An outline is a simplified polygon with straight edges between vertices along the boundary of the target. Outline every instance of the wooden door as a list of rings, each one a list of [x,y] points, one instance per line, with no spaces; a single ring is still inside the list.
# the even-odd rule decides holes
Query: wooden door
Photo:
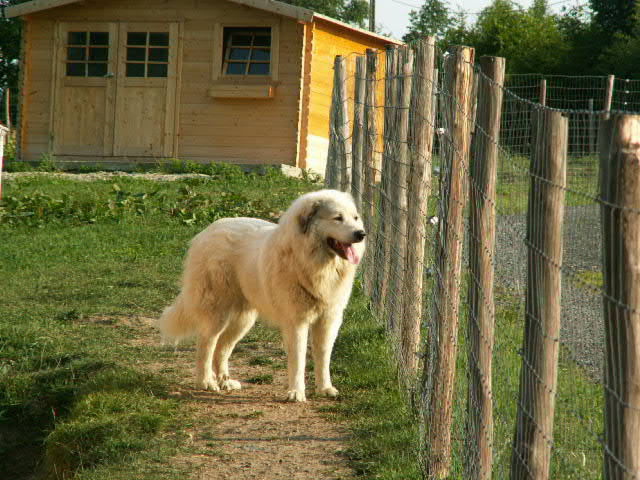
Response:
[[[58,45],[54,72],[56,79],[51,117],[53,128],[53,153],[57,155],[113,155],[113,122],[115,106],[116,79],[113,73],[116,68],[114,49],[117,33],[116,24],[102,23],[84,23],[80,24],[64,23],[59,25],[55,41]]]
[[[177,24],[127,23],[119,26],[119,37],[117,85],[114,139],[114,155],[123,156],[164,157],[173,155],[174,136],[178,30]]]
[[[175,140],[175,100],[176,96],[178,25],[167,23],[78,23],[60,23],[56,41],[60,44],[57,50],[55,98],[52,114],[53,134],[53,151],[55,155],[150,157],[167,157],[173,155]]]

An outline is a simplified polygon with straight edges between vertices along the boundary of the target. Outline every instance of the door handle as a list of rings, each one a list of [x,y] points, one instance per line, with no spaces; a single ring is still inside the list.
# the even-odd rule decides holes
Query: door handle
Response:
[[[104,78],[112,78],[114,77],[114,73],[112,72],[110,72],[106,74],[105,73]]]

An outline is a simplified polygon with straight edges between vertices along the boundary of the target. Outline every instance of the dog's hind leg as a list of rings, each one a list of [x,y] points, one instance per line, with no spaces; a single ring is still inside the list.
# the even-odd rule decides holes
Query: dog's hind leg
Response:
[[[229,373],[228,360],[237,342],[242,339],[254,324],[257,317],[257,312],[253,310],[239,312],[235,317],[230,317],[228,325],[218,340],[214,355],[213,362],[214,370],[218,380],[220,388],[224,390],[237,390],[242,387],[239,381],[229,378]]]
[[[314,362],[314,366],[316,389],[316,393],[332,397],[338,397],[338,390],[332,386],[330,374],[330,360],[333,347],[336,338],[342,321],[342,311],[338,314],[329,315],[319,318],[312,326],[312,347]]]
[[[196,359],[196,385],[202,389],[216,391],[220,390],[217,379],[212,367],[213,358],[219,338],[227,326],[227,322],[221,319],[219,315],[209,313],[208,315],[204,312],[199,312],[199,314],[208,317],[201,322],[202,327],[198,337]]]

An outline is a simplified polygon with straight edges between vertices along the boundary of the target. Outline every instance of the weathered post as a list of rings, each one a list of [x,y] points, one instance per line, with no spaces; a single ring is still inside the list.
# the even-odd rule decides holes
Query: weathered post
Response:
[[[339,178],[340,190],[350,192],[352,171],[351,142],[349,124],[347,87],[347,59],[339,55],[335,57],[334,69],[338,72],[336,78],[336,91],[337,97],[335,118],[336,122],[335,127],[337,142],[336,142],[339,172]]]
[[[640,126],[640,115],[614,115],[600,124],[600,180],[603,250],[605,348],[605,434],[604,475],[606,480],[628,480],[640,478],[640,269]]]
[[[375,273],[372,291],[374,304],[378,315],[382,312],[381,308],[385,303],[388,284],[386,282],[388,276],[391,251],[390,232],[392,227],[390,220],[390,207],[391,184],[394,180],[392,167],[395,148],[393,141],[397,102],[394,96],[396,82],[398,53],[396,46],[390,46],[386,48],[385,75],[384,124],[384,136],[381,173],[381,179],[379,189],[379,211],[378,224],[376,232],[375,259],[374,258]]]
[[[391,292],[386,307],[386,316],[390,329],[397,329],[399,320],[402,316],[402,300],[407,232],[407,185],[409,166],[409,111],[411,104],[411,89],[413,77],[413,50],[409,47],[399,48],[397,92],[397,115],[396,134],[394,140],[396,144],[395,154],[392,159],[393,163],[393,172],[391,182],[391,193],[390,197],[391,209],[390,221],[391,227],[389,234],[390,240],[390,265],[387,275],[386,284]]]
[[[477,128],[472,141],[469,237],[469,261],[470,265],[468,334],[469,344],[469,369],[467,437],[469,447],[467,451],[467,470],[470,479],[489,480],[492,474],[493,415],[492,400],[492,359],[494,339],[494,317],[495,313],[493,289],[494,285],[495,231],[496,219],[495,215],[498,148],[505,70],[505,59],[500,57],[480,57],[479,63],[482,74],[475,75],[479,77],[477,118]]]
[[[468,169],[471,134],[472,92],[474,48],[459,46],[450,48],[447,60],[445,93],[450,97],[445,108],[445,126],[450,133],[451,148],[445,162],[442,181],[443,191],[441,218],[439,225],[439,238],[436,255],[437,267],[434,296],[436,303],[434,310],[433,330],[431,336],[429,371],[432,385],[426,422],[427,478],[447,478],[450,468],[452,409],[458,339],[459,305],[463,236],[463,220],[467,197],[467,183],[466,173]]]
[[[376,112],[378,55],[378,51],[371,49],[366,50],[366,83],[364,119],[365,125],[363,154],[364,174],[364,189],[362,213],[365,226],[368,236],[368,243],[373,252],[375,251],[376,239],[374,226],[375,208],[374,190],[376,174],[375,153],[378,137]],[[365,282],[367,293],[371,296],[374,270],[374,254],[370,254],[366,259]]]
[[[411,167],[408,188],[407,235],[404,287],[402,294],[401,345],[402,361],[407,373],[415,374],[418,366],[417,353],[420,342],[420,327],[422,319],[424,255],[426,236],[425,221],[427,205],[431,190],[432,151],[434,130],[433,120],[434,98],[433,93],[434,87],[435,37],[426,37],[415,44],[415,67],[413,89],[411,100],[411,109],[414,113],[412,128],[413,148],[411,154]]]
[[[529,200],[527,218],[528,273],[525,312],[525,329],[523,343],[518,407],[512,455],[511,479],[548,480],[552,444],[559,347],[562,249],[562,226],[564,218],[568,132],[568,118],[557,111],[541,109],[535,113],[535,148],[531,159]]]
[[[351,191],[359,211],[361,211],[363,195],[363,160],[364,138],[365,85],[366,81],[365,75],[366,61],[365,56],[357,56],[356,61],[355,86],[354,95],[353,140],[353,147],[352,166],[353,164]]]

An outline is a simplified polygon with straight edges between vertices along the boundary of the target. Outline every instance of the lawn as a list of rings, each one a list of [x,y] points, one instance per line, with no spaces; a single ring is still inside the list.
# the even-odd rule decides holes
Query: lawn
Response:
[[[203,175],[169,182],[117,176],[89,182],[50,176],[26,176],[5,182],[0,210],[0,273],[4,279],[0,307],[0,462],[4,478],[155,479],[187,478],[194,473],[187,465],[173,460],[187,451],[188,429],[198,422],[216,422],[215,418],[198,418],[184,400],[171,395],[172,385],[178,381],[171,352],[137,338],[142,327],[150,330],[153,320],[176,294],[182,262],[190,238],[210,222],[220,217],[247,215],[273,220],[301,193],[322,187],[311,179],[297,180],[271,170],[262,175],[246,174],[231,166],[213,166]],[[348,454],[352,465],[365,478],[417,478],[414,458],[404,445],[411,437],[411,417],[403,406],[384,339],[366,311],[366,299],[358,292],[335,353],[336,383],[342,383],[342,398],[326,416],[349,425],[355,436]],[[375,360],[379,368],[365,376],[361,364]],[[249,379],[255,383],[270,383],[268,375]],[[256,357],[256,364],[273,362],[270,358]],[[388,410],[400,412],[390,421]]]
[[[0,468],[8,479],[60,477],[64,475],[79,479],[183,479],[194,473],[184,464],[172,461],[187,450],[188,427],[204,420],[196,417],[185,402],[169,394],[177,379],[171,352],[137,341],[139,318],[152,322],[177,292],[177,282],[189,239],[211,221],[226,216],[253,216],[273,220],[301,193],[323,187],[312,179],[291,179],[271,170],[261,175],[244,173],[233,167],[215,164],[174,182],[150,180],[130,176],[110,177],[89,182],[54,176],[25,176],[5,183],[0,211],[0,272],[4,280],[0,308]],[[372,319],[367,299],[357,283],[336,347],[333,364],[334,377],[341,390],[341,400],[323,410],[330,420],[347,424],[354,435],[346,456],[360,478],[399,479],[420,478],[418,459],[419,423],[398,388],[398,378],[384,329]],[[552,478],[596,479],[601,475],[601,454],[597,434],[601,431],[602,394],[563,349],[561,356]],[[496,431],[494,450],[496,478],[507,478],[518,387],[523,324],[522,299],[498,287],[494,379]],[[456,479],[462,474],[465,455],[466,361],[464,316],[461,321],[455,413],[453,473]],[[522,214],[521,201],[527,198],[523,183],[514,177],[498,200],[504,211]],[[252,384],[270,384],[274,379],[267,374],[248,379]],[[273,359],[260,355],[251,360],[256,365],[271,365]],[[174,164],[169,170],[179,171],[185,166]]]

